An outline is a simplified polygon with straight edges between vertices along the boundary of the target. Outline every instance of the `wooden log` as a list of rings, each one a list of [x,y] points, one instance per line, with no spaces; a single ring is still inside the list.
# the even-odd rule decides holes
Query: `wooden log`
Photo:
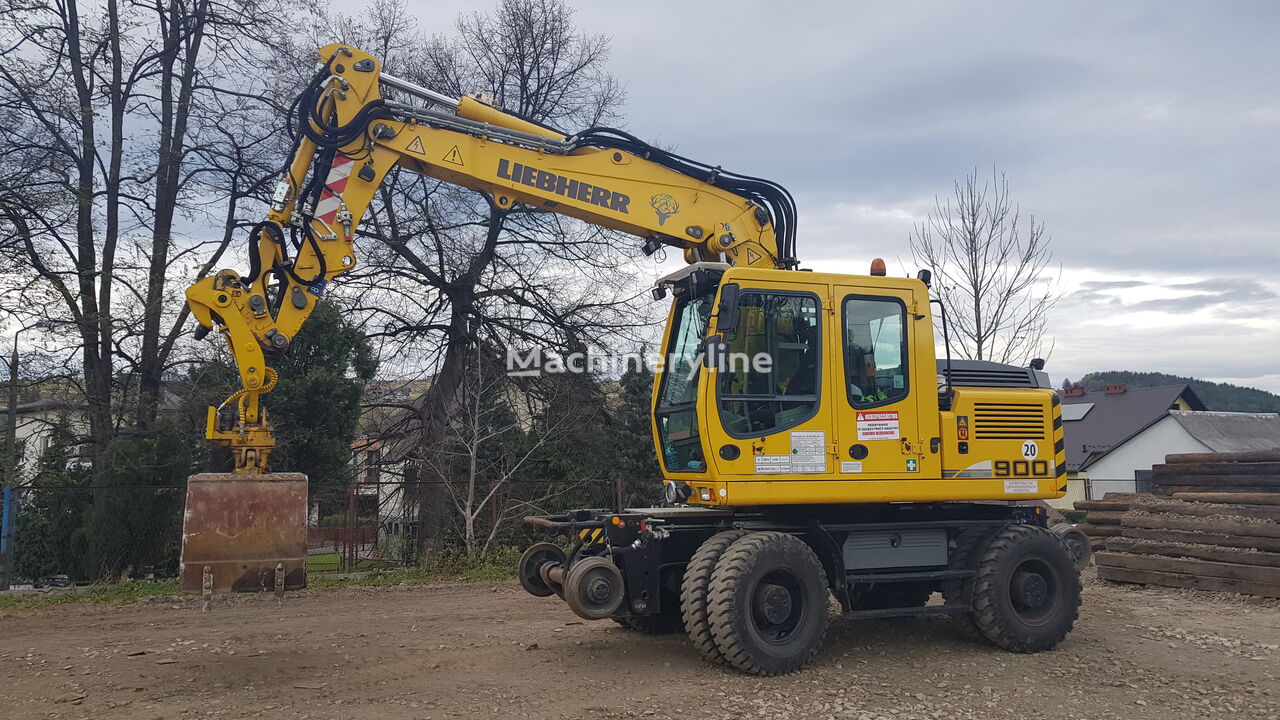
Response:
[[[1198,532],[1192,531],[1130,527],[1123,527],[1123,537],[1168,542],[1192,543],[1234,548],[1245,548],[1271,552],[1280,552],[1280,538],[1272,538],[1237,536],[1227,534]]]
[[[1078,501],[1074,503],[1074,509],[1084,511],[1127,511],[1130,507],[1133,501],[1125,500],[1093,500],[1091,501]]]
[[[1089,511],[1083,521],[1085,524],[1098,525],[1119,525],[1125,511]]]
[[[1280,586],[1280,568],[1262,566],[1244,565],[1189,558],[1181,558],[1111,552],[1102,552],[1094,555],[1094,561],[1098,566],[1119,567],[1137,570],[1145,570],[1241,580]]]
[[[1105,540],[1105,544],[1108,551],[1146,555],[1158,555],[1176,557],[1189,557],[1219,562],[1280,568],[1280,553],[1250,551],[1237,548],[1228,548],[1146,540],[1123,537],[1112,537]]]
[[[1280,598],[1280,585],[1270,585],[1240,580],[1124,568],[1111,566],[1106,568],[1101,566],[1097,569],[1100,578],[1112,581],[1179,587],[1211,591],[1241,593],[1265,597]]]
[[[1080,530],[1090,537],[1105,537],[1118,536],[1122,534],[1123,530],[1122,525],[1094,525],[1086,523],[1076,525],[1076,528]]]
[[[1250,523],[1239,521],[1220,519],[1183,517],[1166,515],[1147,515],[1130,512],[1121,520],[1124,527],[1183,530],[1257,537],[1280,538],[1280,524],[1270,523]]]
[[[1150,513],[1164,513],[1188,516],[1232,516],[1265,520],[1280,521],[1280,506],[1253,506],[1241,504],[1209,504],[1172,501],[1174,502],[1163,502],[1145,503],[1139,506],[1142,511]],[[1094,513],[1089,513],[1087,517],[1089,522],[1093,522]]]
[[[1280,488],[1280,474],[1258,474],[1242,475],[1221,473],[1213,474],[1196,473],[1178,474],[1169,474],[1153,473],[1153,485],[1158,486],[1188,485],[1219,487],[1220,486],[1245,487]]]
[[[1280,506],[1280,492],[1262,493],[1195,492],[1180,492],[1173,495],[1174,499],[1195,502],[1220,503],[1239,503],[1247,505],[1273,505]]]
[[[1234,463],[1220,462],[1211,462],[1159,464],[1152,466],[1152,472],[1157,476],[1205,475],[1210,476],[1280,476],[1280,462],[1268,462]]]
[[[1140,493],[1114,492],[1109,492],[1104,494],[1102,501],[1131,501],[1146,496],[1146,494]]]
[[[1244,493],[1255,494],[1276,493],[1280,492],[1280,486],[1218,485],[1161,485],[1153,482],[1153,489],[1156,495],[1172,495],[1177,493],[1190,492]]]
[[[1257,462],[1280,462],[1280,447],[1270,450],[1250,451],[1231,453],[1192,453],[1167,455],[1165,459],[1168,464],[1194,463]]]

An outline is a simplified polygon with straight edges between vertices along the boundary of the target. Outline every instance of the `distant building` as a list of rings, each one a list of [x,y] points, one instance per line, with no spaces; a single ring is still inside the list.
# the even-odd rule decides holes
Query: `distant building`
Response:
[[[1050,503],[1061,508],[1069,508],[1074,501],[1100,498],[1107,492],[1149,492],[1151,466],[1162,463],[1167,454],[1198,452],[1230,452],[1280,447],[1280,414],[1209,412],[1188,385],[1177,385],[1147,388],[1128,388],[1123,385],[1111,385],[1100,391],[1085,392],[1082,388],[1070,388],[1063,393],[1064,434],[1067,452],[1068,496]]]
[[[42,398],[16,405],[16,435],[21,451],[19,474],[22,484],[28,483],[35,476],[40,456],[49,449],[55,428],[60,426],[74,435],[83,435],[88,433],[88,421],[83,402],[75,402],[68,400]],[[8,409],[0,406],[0,427],[7,423]]]

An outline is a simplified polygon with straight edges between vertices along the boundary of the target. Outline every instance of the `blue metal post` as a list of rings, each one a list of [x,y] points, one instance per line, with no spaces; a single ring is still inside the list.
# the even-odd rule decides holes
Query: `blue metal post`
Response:
[[[3,498],[0,504],[0,591],[9,590],[11,585],[12,573],[13,538],[14,522],[17,509],[16,494],[12,486],[4,486],[3,491]]]

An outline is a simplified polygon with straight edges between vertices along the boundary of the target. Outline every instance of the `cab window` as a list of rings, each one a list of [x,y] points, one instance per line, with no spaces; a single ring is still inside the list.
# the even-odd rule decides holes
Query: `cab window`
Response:
[[[671,330],[665,363],[661,373],[658,401],[655,411],[664,467],[669,472],[700,472],[706,469],[698,428],[696,409],[700,346],[708,325],[713,300],[711,296],[678,299],[674,314],[674,324]]]
[[[819,362],[821,347],[818,298],[811,294],[746,290],[740,294],[738,300],[738,319],[735,330],[725,335],[725,353],[718,372],[719,411],[723,426],[732,437],[747,437],[777,432],[798,425],[814,415],[819,403]]]
[[[905,329],[906,323],[905,306],[901,301],[889,298],[872,298],[851,296],[844,299],[843,320],[845,380],[849,401],[854,408],[867,408],[891,403],[906,397],[908,392],[907,349]]]

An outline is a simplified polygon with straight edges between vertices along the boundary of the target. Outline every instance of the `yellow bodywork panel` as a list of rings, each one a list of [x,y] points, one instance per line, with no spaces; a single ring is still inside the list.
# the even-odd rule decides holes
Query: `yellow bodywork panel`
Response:
[[[723,338],[720,363],[697,367],[696,409],[671,401],[673,383],[679,383],[691,369],[677,357],[687,300],[674,303],[665,344],[668,362],[655,381],[655,443],[667,479],[688,484],[693,505],[738,506],[966,500],[1021,500],[1060,497],[1065,488],[1065,458],[1058,401],[1052,389],[957,387],[940,394],[928,290],[919,280],[728,267],[723,273],[707,334]],[[771,354],[773,368],[764,372],[742,372],[734,365],[736,353],[756,354]],[[726,286],[736,286],[738,308],[733,330],[721,333]]]

